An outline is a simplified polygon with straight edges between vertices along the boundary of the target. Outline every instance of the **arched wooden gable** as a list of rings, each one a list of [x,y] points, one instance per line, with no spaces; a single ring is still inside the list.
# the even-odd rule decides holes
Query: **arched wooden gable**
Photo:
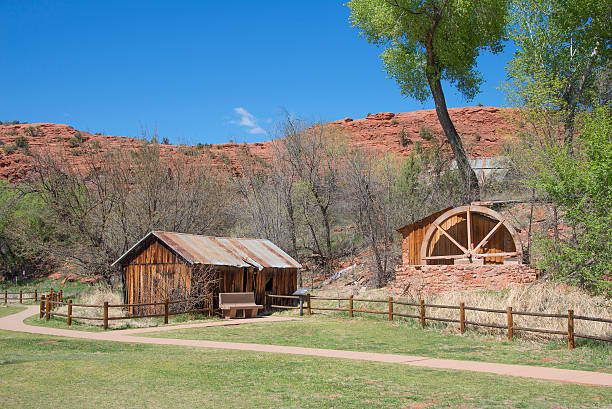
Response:
[[[420,250],[420,258],[423,264],[489,264],[522,263],[522,246],[517,233],[501,214],[489,208],[475,205],[469,205],[448,210],[435,219],[428,228],[423,238]]]

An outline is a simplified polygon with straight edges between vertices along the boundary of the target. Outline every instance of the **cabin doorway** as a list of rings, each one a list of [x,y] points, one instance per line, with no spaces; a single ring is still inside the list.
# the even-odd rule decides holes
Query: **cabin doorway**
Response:
[[[249,268],[243,268],[243,277],[242,281],[243,285],[242,292],[254,292],[254,275],[251,269]]]

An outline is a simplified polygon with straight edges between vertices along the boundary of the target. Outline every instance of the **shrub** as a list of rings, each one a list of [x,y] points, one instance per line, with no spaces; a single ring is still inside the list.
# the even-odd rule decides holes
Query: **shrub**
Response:
[[[231,163],[231,161],[227,153],[224,152],[219,155],[219,159],[226,165],[230,165]]]
[[[593,292],[606,294],[612,297],[612,281],[610,277],[612,232],[612,213],[609,208],[612,201],[612,190],[610,186],[612,175],[612,119],[607,107],[601,107],[585,115],[575,142],[576,147],[573,152],[555,142],[543,147],[538,146],[539,155],[533,163],[532,185],[546,193],[548,198],[556,204],[564,215],[563,218],[571,227],[572,234],[567,237],[559,237],[558,241],[543,236],[540,241],[545,258],[538,264],[557,279],[586,288]]]
[[[427,141],[430,141],[434,139],[434,135],[424,126],[421,126],[419,136],[423,139]]]
[[[196,149],[184,148],[182,147],[178,150],[182,153],[187,156],[195,156],[199,155],[199,153]]]
[[[398,122],[397,118],[393,118],[391,121],[391,124],[395,125],[395,124],[399,123]]]
[[[9,135],[14,136],[18,135],[18,131],[14,129],[15,130],[10,131],[9,134]]]
[[[171,144],[170,143],[169,138],[167,137],[163,137],[162,140],[162,144],[167,145]]]
[[[94,149],[100,149],[101,147],[101,145],[99,141],[95,140],[93,142],[92,140],[91,147]]]
[[[400,143],[402,147],[406,147],[407,145],[411,143],[411,142],[408,136],[408,133],[406,132],[404,127],[402,127],[402,129],[399,134],[400,139]]]
[[[6,154],[11,154],[17,150],[18,148],[14,145],[5,145],[7,146],[3,146],[3,149]]]
[[[76,132],[68,141],[69,147],[74,148],[82,146],[84,139],[83,135],[79,132]]]
[[[29,148],[29,144],[27,139],[23,136],[19,136],[21,137],[16,138],[15,142],[15,146],[18,148],[24,149],[25,150]]]
[[[71,149],[71,154],[74,156],[80,156],[81,154],[80,150],[76,148],[72,148],[74,149]]]
[[[32,127],[34,126],[28,126],[24,131],[25,135],[35,138],[37,137],[41,137],[43,136],[43,132],[41,130],[40,126]]]
[[[475,134],[474,135],[474,136],[476,140],[476,141],[480,141],[482,137],[477,133]]]

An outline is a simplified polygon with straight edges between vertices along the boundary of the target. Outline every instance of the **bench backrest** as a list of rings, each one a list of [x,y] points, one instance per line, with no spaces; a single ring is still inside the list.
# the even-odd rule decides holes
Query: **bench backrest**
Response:
[[[251,292],[247,293],[219,293],[219,304],[245,303],[255,303],[254,293]]]

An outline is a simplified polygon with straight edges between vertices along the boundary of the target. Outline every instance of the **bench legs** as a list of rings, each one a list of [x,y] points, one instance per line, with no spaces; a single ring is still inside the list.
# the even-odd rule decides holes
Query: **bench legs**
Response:
[[[245,318],[252,318],[257,316],[258,308],[253,308],[249,309],[245,309],[244,311],[244,314]]]
[[[245,309],[239,308],[238,309],[230,308],[232,309],[222,310],[222,315],[226,318],[232,319],[237,318],[237,311],[239,310],[243,311],[242,316],[245,318],[252,318],[257,317],[258,309],[259,308],[243,308]]]

